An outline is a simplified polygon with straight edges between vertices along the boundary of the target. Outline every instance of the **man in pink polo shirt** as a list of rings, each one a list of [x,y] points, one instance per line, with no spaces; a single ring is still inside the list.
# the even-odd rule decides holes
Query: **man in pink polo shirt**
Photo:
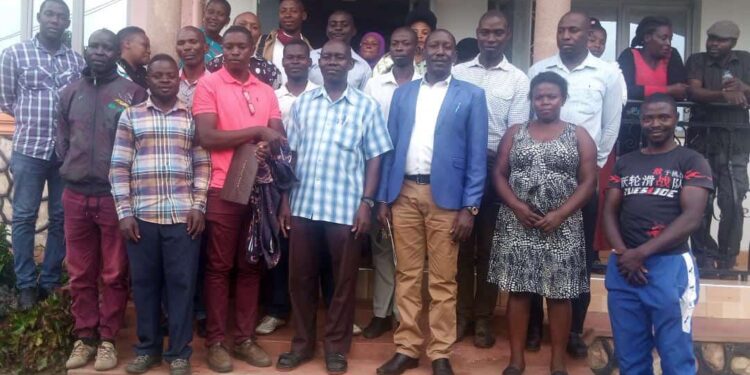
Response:
[[[229,353],[223,344],[227,327],[230,273],[237,269],[235,312],[237,331],[234,337],[233,355],[257,367],[271,366],[271,359],[255,342],[254,332],[258,311],[259,284],[262,265],[249,263],[246,259],[248,221],[252,207],[221,200],[220,195],[235,148],[245,143],[273,143],[283,139],[284,134],[278,102],[272,88],[261,82],[248,71],[247,67],[254,49],[253,39],[248,30],[242,27],[232,26],[224,34],[222,44],[225,58],[223,68],[209,76],[199,80],[193,99],[193,111],[200,145],[211,152],[212,172],[208,195],[206,218],[206,232],[208,244],[205,281],[207,314],[206,341],[209,367],[216,372],[232,372],[232,362]]]

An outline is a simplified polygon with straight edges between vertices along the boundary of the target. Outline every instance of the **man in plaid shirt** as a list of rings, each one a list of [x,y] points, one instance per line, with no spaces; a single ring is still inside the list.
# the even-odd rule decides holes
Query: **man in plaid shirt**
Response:
[[[140,342],[136,347],[136,359],[127,366],[127,373],[142,373],[161,363],[163,343],[159,320],[162,304],[167,310],[169,333],[169,345],[164,357],[170,364],[170,375],[190,374],[189,360],[191,353],[193,301],[200,247],[200,236],[204,228],[204,217],[211,166],[208,153],[197,145],[192,116],[186,104],[177,98],[180,79],[177,64],[169,55],[159,54],[152,59],[148,66],[147,80],[151,96],[146,102],[128,108],[122,115],[119,122],[112,157],[109,177],[120,223],[120,229],[125,238],[130,265],[133,295],[137,313],[137,334]]]
[[[14,251],[14,266],[19,292],[19,308],[26,309],[31,307],[37,302],[37,276],[33,257],[35,226],[44,188],[47,183],[49,224],[44,260],[39,281],[39,296],[43,298],[60,285],[62,262],[65,256],[62,197],[63,185],[58,170],[60,163],[54,152],[60,90],[69,83],[78,79],[85,65],[83,58],[62,43],[63,34],[70,24],[70,11],[64,0],[44,0],[37,15],[40,31],[33,39],[6,48],[0,56],[0,110],[16,118],[10,167],[16,187],[13,191],[12,247]]]

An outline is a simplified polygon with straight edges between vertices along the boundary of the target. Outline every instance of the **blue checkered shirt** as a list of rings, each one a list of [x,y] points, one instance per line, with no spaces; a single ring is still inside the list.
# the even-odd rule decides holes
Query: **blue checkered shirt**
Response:
[[[52,54],[42,46],[36,36],[30,40],[10,46],[0,54],[0,111],[10,114],[15,118],[15,129],[13,137],[13,151],[38,159],[50,160],[54,152],[54,143],[58,118],[58,104],[61,90],[69,83],[80,78],[85,62],[80,55],[64,45]]]
[[[373,98],[350,86],[338,100],[332,101],[323,87],[303,93],[293,105],[287,130],[290,148],[297,153],[295,173],[301,183],[292,190],[291,197],[292,216],[346,225],[352,225],[364,191],[365,161],[391,150],[392,146],[386,123],[377,103]]]

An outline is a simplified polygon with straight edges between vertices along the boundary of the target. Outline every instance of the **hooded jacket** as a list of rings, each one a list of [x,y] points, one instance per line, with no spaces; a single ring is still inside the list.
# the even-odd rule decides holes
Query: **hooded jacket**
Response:
[[[89,67],[83,70],[81,79],[70,84],[63,89],[61,96],[55,149],[58,157],[63,163],[59,171],[67,188],[82,194],[94,196],[110,195],[111,189],[108,176],[112,151],[119,117],[123,110],[129,106],[143,102],[149,97],[143,88],[129,80],[119,76],[115,70],[104,76],[94,76]]]

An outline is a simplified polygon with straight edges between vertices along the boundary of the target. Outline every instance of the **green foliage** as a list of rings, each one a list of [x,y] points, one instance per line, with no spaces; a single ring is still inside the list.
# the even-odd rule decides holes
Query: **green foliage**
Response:
[[[27,311],[13,311],[6,320],[0,323],[0,374],[29,374],[42,372],[49,373],[64,373],[64,363],[73,344],[71,334],[74,322],[69,310],[70,306],[70,297],[62,291],[58,291],[33,308]]]
[[[0,285],[11,287],[15,286],[15,275],[13,267],[13,256],[10,250],[10,244],[8,240],[9,235],[7,225],[0,223]]]

